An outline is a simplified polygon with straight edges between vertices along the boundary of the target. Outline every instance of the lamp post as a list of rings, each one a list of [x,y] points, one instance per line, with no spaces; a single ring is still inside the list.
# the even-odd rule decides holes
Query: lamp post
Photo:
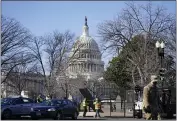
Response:
[[[158,51],[158,55],[160,58],[160,67],[159,71],[162,83],[162,90],[163,88],[163,77],[162,77],[164,69],[163,70],[163,65],[164,53],[164,49],[165,45],[163,41],[161,41],[161,44],[158,40],[155,45]]]

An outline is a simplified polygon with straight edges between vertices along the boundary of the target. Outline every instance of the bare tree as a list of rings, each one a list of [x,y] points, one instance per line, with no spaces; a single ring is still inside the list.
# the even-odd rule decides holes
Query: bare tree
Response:
[[[21,92],[25,90],[26,90],[26,86],[29,80],[27,78],[26,72],[27,74],[29,70],[28,64],[22,64],[20,65],[16,65],[18,66],[14,67],[12,71],[9,75],[6,82],[5,81],[5,85],[11,87],[11,90],[12,88],[15,92],[15,94],[20,95],[21,95]]]
[[[100,34],[105,45],[105,50],[111,49],[114,50],[121,50],[128,44],[126,43],[130,43],[130,51],[127,51],[127,53],[132,53],[133,57],[134,58],[127,57],[127,59],[132,65],[131,71],[132,70],[133,71],[137,71],[140,78],[141,85],[144,85],[144,82],[146,82],[149,74],[148,72],[149,70],[149,65],[147,64],[151,64],[158,65],[153,62],[154,61],[148,59],[148,56],[151,54],[155,55],[155,51],[151,51],[151,53],[148,53],[149,46],[147,45],[150,44],[155,43],[158,39],[162,39],[168,42],[167,40],[170,39],[170,34],[167,34],[167,32],[174,24],[175,20],[173,15],[172,14],[168,14],[164,8],[160,7],[154,8],[151,3],[144,5],[136,5],[132,3],[127,3],[127,8],[123,9],[122,14],[117,16],[114,20],[107,21],[98,25],[98,33]],[[140,56],[136,51],[137,50],[133,48],[132,49],[131,42],[136,35],[144,35],[146,36],[143,42],[143,44],[141,44],[141,52]],[[154,45],[156,44],[152,45],[150,46],[156,46]]]
[[[60,88],[58,89],[61,89],[57,91],[61,92],[57,94],[60,95],[60,97],[67,97],[67,99],[69,95],[76,96],[80,96],[80,94],[79,89],[82,88],[86,87],[86,80],[84,76],[78,73],[77,77],[75,78],[70,78],[66,75],[61,77],[61,75],[58,79],[58,83]]]
[[[56,31],[51,34],[44,36],[40,38],[34,38],[28,46],[29,50],[37,60],[38,64],[40,66],[43,76],[44,74],[45,80],[45,86],[47,95],[51,95],[49,96],[55,95],[56,91],[62,86],[59,86],[57,81],[63,81],[56,78],[59,76],[66,76],[65,73],[72,59],[76,58],[75,53],[80,49],[75,49],[69,56],[69,52],[70,52],[74,41],[73,40],[73,36],[74,36],[71,32],[67,31],[64,33],[60,33]]]
[[[23,63],[28,63],[30,59],[29,57],[25,56],[27,58],[25,59],[20,58],[20,55],[26,53],[25,48],[24,48],[28,41],[30,40],[31,36],[30,32],[25,28],[17,21],[15,19],[9,18],[2,16],[1,18],[2,22],[1,26],[2,30],[1,35],[1,67],[2,67],[1,71],[5,77],[1,82],[1,84],[5,82],[8,76],[13,69],[14,68],[18,65],[22,64]]]

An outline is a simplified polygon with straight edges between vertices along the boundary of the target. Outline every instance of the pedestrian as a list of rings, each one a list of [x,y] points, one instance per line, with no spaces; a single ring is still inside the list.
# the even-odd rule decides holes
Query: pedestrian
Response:
[[[158,92],[157,84],[158,78],[156,75],[151,75],[151,81],[148,85],[144,87],[143,94],[143,111],[145,112],[145,116],[146,120],[159,120],[161,119],[160,114],[160,100]]]
[[[116,104],[114,104],[114,110],[116,113]]]
[[[37,103],[39,103],[43,102],[43,100],[41,94],[39,94],[39,96],[37,98]]]
[[[48,94],[46,97],[46,100],[50,100],[50,96]]]
[[[86,98],[85,97],[82,103],[84,110],[83,117],[85,117],[86,116],[88,103]]]
[[[101,107],[101,103],[98,99],[97,97],[96,100],[94,102],[96,113],[95,114],[95,118],[98,117],[100,118],[100,112],[99,114]]]

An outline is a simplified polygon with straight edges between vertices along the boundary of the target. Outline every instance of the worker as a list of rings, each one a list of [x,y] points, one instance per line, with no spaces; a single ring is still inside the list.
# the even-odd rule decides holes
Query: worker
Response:
[[[84,98],[83,102],[82,102],[84,110],[83,117],[85,117],[86,116],[88,103],[86,98]]]
[[[37,103],[39,103],[43,102],[43,100],[41,94],[39,94],[39,96],[37,98]]]
[[[95,101],[94,102],[96,114],[95,112],[95,118],[99,117],[100,119],[100,114],[99,114],[101,107],[101,103],[98,99],[97,97]]]
[[[50,100],[50,95],[47,95],[46,98],[46,100]]]
[[[159,119],[160,121],[161,117],[160,114],[161,110],[160,105],[160,100],[157,87],[157,83],[158,77],[155,75],[151,75],[151,81],[148,85],[144,87],[143,96],[143,111],[145,112],[145,116],[146,120],[155,120]]]

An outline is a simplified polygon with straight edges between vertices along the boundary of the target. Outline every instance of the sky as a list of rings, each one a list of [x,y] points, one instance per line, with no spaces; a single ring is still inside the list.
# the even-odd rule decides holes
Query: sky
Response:
[[[120,14],[122,9],[126,7],[126,5],[124,1],[74,1],[39,1],[25,1],[27,2],[21,1],[2,1],[2,14],[7,17],[15,18],[17,20],[25,27],[29,29],[34,35],[38,36],[42,36],[55,30],[62,32],[69,30],[74,33],[76,37],[81,35],[82,33],[82,27],[84,23],[85,16],[87,16],[90,35],[94,38],[97,43],[99,44],[100,40],[95,36],[99,36],[97,34],[97,25],[100,23],[104,22],[106,20],[111,20],[118,14]],[[153,1],[152,4],[157,5],[161,5],[165,7],[171,13],[176,13],[176,1]],[[108,62],[110,60],[111,60],[112,55],[110,54],[107,54],[103,55],[102,59],[105,63],[106,66]],[[142,1],[138,1],[140,2],[136,2],[136,4],[145,4],[148,2]]]

